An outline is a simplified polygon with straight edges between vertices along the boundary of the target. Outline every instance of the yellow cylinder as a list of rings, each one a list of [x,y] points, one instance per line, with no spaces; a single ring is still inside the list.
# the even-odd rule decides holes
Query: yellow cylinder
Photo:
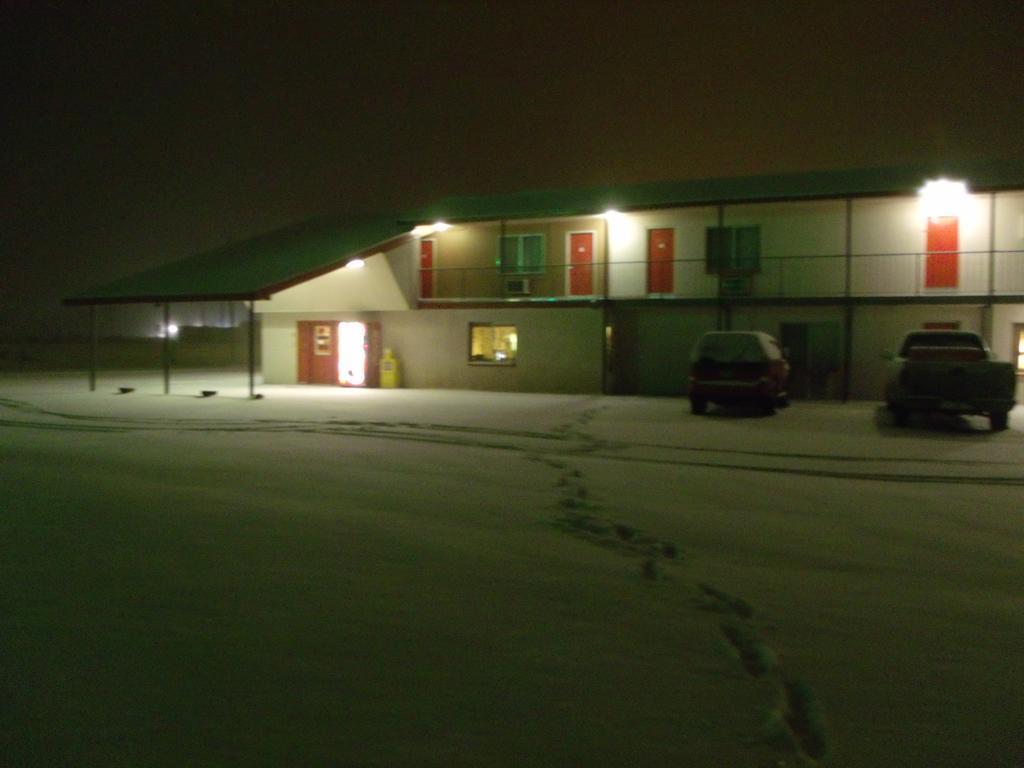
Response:
[[[380,359],[380,388],[396,388],[400,387],[399,361],[394,357],[390,348],[385,348]]]

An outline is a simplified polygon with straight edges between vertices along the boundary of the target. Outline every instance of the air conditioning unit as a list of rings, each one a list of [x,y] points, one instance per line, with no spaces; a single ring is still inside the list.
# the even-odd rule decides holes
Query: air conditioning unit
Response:
[[[527,278],[506,278],[504,281],[504,291],[506,295],[530,295],[530,280]]]

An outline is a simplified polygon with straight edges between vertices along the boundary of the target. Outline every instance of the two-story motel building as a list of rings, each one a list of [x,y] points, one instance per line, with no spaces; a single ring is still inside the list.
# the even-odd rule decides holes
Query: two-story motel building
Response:
[[[777,336],[789,353],[794,397],[880,399],[885,353],[906,329],[951,326],[981,332],[999,358],[1013,361],[1024,378],[1024,162],[1004,162],[647,184],[609,189],[563,190],[449,199],[413,213],[349,221],[312,221],[137,275],[67,299],[67,304],[165,303],[234,300],[246,301],[258,322],[264,383],[375,386],[384,349],[398,361],[404,387],[671,395],[684,393],[691,346],[705,330],[758,328]]]

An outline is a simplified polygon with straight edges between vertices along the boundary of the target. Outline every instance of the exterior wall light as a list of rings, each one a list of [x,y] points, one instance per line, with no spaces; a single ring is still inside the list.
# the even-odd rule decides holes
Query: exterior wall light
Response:
[[[608,209],[600,216],[610,222],[620,219],[624,215],[619,211],[612,209]]]
[[[345,265],[345,269],[362,269],[365,265],[365,260],[356,258],[350,261]]]
[[[925,218],[960,217],[965,211],[969,193],[965,182],[945,179],[928,180],[918,191],[922,204],[922,210]]]
[[[451,228],[451,226],[443,221],[438,221],[431,225],[423,224],[415,226],[411,231],[411,235],[415,237],[422,237],[437,233],[444,232]]]

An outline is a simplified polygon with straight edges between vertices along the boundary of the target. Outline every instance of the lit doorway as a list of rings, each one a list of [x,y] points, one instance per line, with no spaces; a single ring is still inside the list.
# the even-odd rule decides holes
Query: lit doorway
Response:
[[[1011,359],[1014,363],[1018,377],[1024,376],[1024,324],[1014,324],[1013,345],[1014,347]]]
[[[367,370],[367,330],[365,324],[358,322],[339,322],[338,327],[338,355],[337,380],[341,386],[359,387],[365,386]]]
[[[1019,323],[1014,325],[1012,338],[1013,342],[1013,347],[1010,360],[1014,363],[1017,378],[1016,397],[1017,402],[1024,402],[1024,324]]]
[[[298,325],[298,383],[323,384],[351,387],[379,387],[379,365],[381,350],[380,324],[376,322],[300,321]]]

